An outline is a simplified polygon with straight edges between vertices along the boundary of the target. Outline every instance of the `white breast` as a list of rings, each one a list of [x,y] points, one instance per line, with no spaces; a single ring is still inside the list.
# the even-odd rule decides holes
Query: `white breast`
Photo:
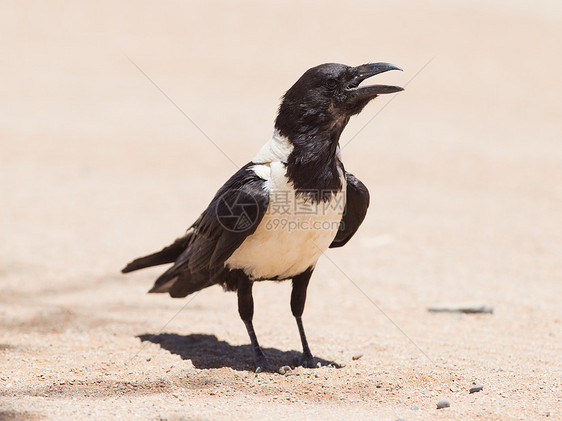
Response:
[[[255,232],[247,238],[224,264],[231,269],[242,269],[251,279],[285,279],[297,275],[314,266],[321,255],[330,245],[338,230],[345,206],[345,178],[342,170],[341,174],[343,190],[326,202],[314,203],[302,196],[296,197],[292,184],[287,180],[285,166],[282,161],[291,153],[290,143],[285,139],[275,134],[273,138],[260,152],[254,160],[256,164],[252,169],[257,175],[266,180],[266,188],[270,191],[269,205],[265,215]]]

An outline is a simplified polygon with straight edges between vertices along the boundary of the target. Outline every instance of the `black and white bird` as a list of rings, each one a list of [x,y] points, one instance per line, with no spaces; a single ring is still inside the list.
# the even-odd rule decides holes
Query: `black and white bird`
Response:
[[[156,280],[150,293],[168,293],[173,297],[183,297],[215,284],[221,285],[225,290],[237,292],[239,314],[245,324],[254,350],[255,364],[263,369],[271,368],[258,342],[252,322],[254,308],[252,290],[255,281],[292,279],[291,309],[296,320],[302,343],[303,353],[300,363],[306,367],[315,367],[315,361],[308,345],[301,317],[304,309],[308,284],[320,256],[328,249],[345,245],[355,233],[365,217],[369,203],[369,193],[364,184],[344,169],[339,147],[340,136],[351,116],[358,114],[375,96],[402,91],[402,87],[383,85],[359,86],[365,79],[383,72],[402,69],[389,63],[375,63],[352,67],[342,64],[328,63],[308,69],[283,97],[276,120],[273,134],[254,159],[239,170],[220,188],[207,208],[182,237],[158,252],[135,260],[122,269],[124,273],[147,267],[169,263],[174,264]]]

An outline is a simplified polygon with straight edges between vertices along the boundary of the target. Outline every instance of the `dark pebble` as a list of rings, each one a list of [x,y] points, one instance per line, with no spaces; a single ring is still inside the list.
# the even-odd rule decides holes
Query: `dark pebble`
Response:
[[[443,313],[454,313],[477,314],[481,313],[488,314],[493,314],[494,309],[490,306],[482,305],[475,305],[473,306],[462,306],[456,307],[458,306],[446,307],[432,307],[428,308],[428,312]]]
[[[474,385],[469,389],[469,393],[473,393],[480,392],[483,388],[483,386],[481,385]]]

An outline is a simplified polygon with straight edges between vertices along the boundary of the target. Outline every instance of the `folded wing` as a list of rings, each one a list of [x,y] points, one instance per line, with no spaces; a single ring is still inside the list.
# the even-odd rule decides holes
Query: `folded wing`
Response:
[[[330,246],[330,248],[342,247],[351,239],[363,221],[366,215],[370,200],[369,192],[365,185],[353,175],[350,173],[346,172],[346,181],[347,185],[346,194],[346,204],[340,226],[336,236]]]
[[[183,297],[214,284],[221,284],[228,288],[228,281],[224,267],[224,263],[246,238],[254,232],[261,221],[268,207],[269,195],[264,186],[265,181],[256,175],[251,167],[255,164],[249,163],[232,176],[217,193],[207,208],[192,226],[188,230],[186,235],[161,251],[131,262],[123,271],[127,272],[145,267],[166,263],[175,262],[172,266],[158,278],[150,292],[159,293],[167,292],[174,297]]]

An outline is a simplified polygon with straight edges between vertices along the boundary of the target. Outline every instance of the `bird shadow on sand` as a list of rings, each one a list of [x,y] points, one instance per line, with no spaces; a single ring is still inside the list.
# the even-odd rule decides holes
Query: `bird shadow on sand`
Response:
[[[215,335],[201,334],[180,335],[171,333],[147,334],[149,333],[136,336],[143,342],[147,341],[156,344],[170,352],[179,356],[185,360],[191,360],[194,367],[201,369],[221,368],[227,367],[240,371],[253,371],[255,367],[253,360],[253,350],[251,345],[232,345],[225,341],[218,340]],[[296,350],[284,351],[274,348],[262,348],[272,367],[290,366],[294,368],[302,354]],[[316,360],[323,366],[335,363],[317,357]]]

